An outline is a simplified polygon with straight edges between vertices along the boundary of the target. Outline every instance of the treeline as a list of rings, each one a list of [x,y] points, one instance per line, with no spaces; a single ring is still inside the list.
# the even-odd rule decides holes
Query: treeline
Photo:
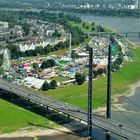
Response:
[[[11,44],[7,45],[6,48],[8,48],[10,51],[11,57],[12,59],[16,59],[20,57],[30,57],[40,55],[46,55],[52,52],[54,52],[61,49],[68,48],[69,46],[69,42],[67,41],[63,42],[59,42],[58,44],[54,45],[48,45],[43,48],[42,46],[39,46],[34,49],[36,50],[30,50],[23,52],[20,51],[19,46],[18,46]],[[73,45],[77,45],[82,42],[84,41],[84,37],[77,36],[79,37],[73,37],[72,42]]]
[[[68,42],[66,41],[64,42],[60,42],[57,44],[53,46],[49,45],[48,45],[43,48],[42,46],[36,47],[36,49],[34,50],[30,50],[23,52],[21,52],[18,46],[11,44],[7,45],[6,48],[8,48],[10,50],[11,56],[12,59],[16,59],[20,57],[28,57],[40,55],[46,55],[50,53],[50,52],[57,51],[57,50],[69,47]]]
[[[72,45],[79,45],[81,43],[85,41],[85,36],[83,36],[83,32],[80,28],[72,26],[68,23],[66,23],[65,25],[64,23],[65,30],[70,33],[71,33],[72,37]]]
[[[81,18],[71,14],[65,14],[61,12],[60,13],[50,12],[45,11],[37,12],[27,11],[29,12],[25,11],[7,11],[1,10],[0,13],[0,21],[10,22],[9,23],[10,27],[12,27],[17,24],[22,20],[29,19],[33,19],[46,21],[56,23],[64,24],[69,21],[80,22],[81,22]]]
[[[140,16],[140,10],[135,10],[137,9],[132,10],[126,9],[118,9],[120,10],[112,9],[98,9],[88,8],[90,9],[86,8],[87,9],[83,8],[78,9],[74,8],[66,8],[56,7],[54,8],[50,8],[47,10],[57,10],[55,11],[59,10],[63,12],[67,12],[78,13],[84,13],[88,14],[87,13],[96,15],[100,15],[105,16],[103,15],[110,16],[117,16],[126,17],[124,16],[129,17],[134,17],[139,18]]]

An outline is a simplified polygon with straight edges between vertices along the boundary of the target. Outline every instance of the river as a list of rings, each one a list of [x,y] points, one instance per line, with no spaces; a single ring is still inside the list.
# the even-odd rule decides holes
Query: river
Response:
[[[79,16],[85,21],[91,22],[95,22],[97,24],[104,25],[102,26],[107,26],[113,29],[113,30],[121,33],[128,32],[128,38],[136,43],[140,45],[140,40],[139,36],[140,28],[140,18],[133,18],[121,17],[117,17],[101,16],[96,16],[89,14],[76,14]]]

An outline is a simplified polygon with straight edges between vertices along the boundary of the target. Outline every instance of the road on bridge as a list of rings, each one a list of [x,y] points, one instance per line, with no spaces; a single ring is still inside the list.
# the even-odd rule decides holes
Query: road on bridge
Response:
[[[14,94],[15,94],[25,99],[25,100],[29,100],[41,106],[48,107],[54,110],[58,111],[62,113],[70,116],[76,119],[83,120],[81,121],[87,122],[87,112],[84,111],[76,107],[65,103],[54,99],[50,97],[43,95],[40,94],[40,93],[33,90],[18,86],[12,83],[10,83],[0,78],[0,89],[2,89]],[[107,130],[113,133],[128,139],[135,140],[140,140],[140,130],[133,128],[121,123],[95,114],[93,114],[93,125],[94,125],[105,130]]]

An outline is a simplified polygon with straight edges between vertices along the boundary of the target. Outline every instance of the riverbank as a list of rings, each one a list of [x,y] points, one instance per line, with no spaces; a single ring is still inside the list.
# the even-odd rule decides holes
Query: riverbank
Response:
[[[33,140],[38,140],[42,137],[46,139],[47,137],[47,140],[53,140],[58,138],[59,139],[63,138],[68,140],[68,139],[72,140],[73,139],[83,140],[87,140],[87,138],[78,136],[78,133],[76,134],[75,132],[80,132],[85,130],[86,129],[82,126],[85,124],[80,124],[79,122],[75,122],[74,120],[74,122],[66,124],[65,125],[64,127],[54,128],[56,129],[52,128],[53,129],[49,128],[40,128],[33,130],[28,130],[27,128],[23,129],[10,133],[8,133],[0,134],[0,140],[11,140],[15,139],[22,140],[22,138],[27,138]],[[77,125],[79,127],[74,127]],[[68,129],[69,128],[71,129]]]
[[[135,95],[136,91],[137,88],[140,87],[140,81],[138,81],[130,85],[129,86],[128,91],[125,92],[125,93],[118,95],[114,95],[112,98],[112,111],[117,111],[128,112],[132,112],[134,111],[130,111],[128,107],[128,103],[124,102],[123,99],[126,98],[130,98]],[[100,115],[105,115],[106,113],[106,107],[103,107],[99,108],[95,110],[94,111],[94,112],[99,114]]]
[[[138,81],[130,85],[128,91],[123,94],[119,95],[115,95],[113,98],[113,104],[114,108],[112,109],[117,110],[123,111],[127,111],[130,109],[127,107],[127,103],[125,103],[121,100],[124,98],[129,98],[135,95],[137,87],[140,87],[140,81]]]

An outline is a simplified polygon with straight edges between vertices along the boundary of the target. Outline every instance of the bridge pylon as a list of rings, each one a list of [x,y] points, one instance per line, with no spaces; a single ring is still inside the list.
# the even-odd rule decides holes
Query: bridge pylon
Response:
[[[87,120],[88,124],[88,138],[91,140],[93,138],[92,133],[92,128],[93,130],[92,123],[92,83],[93,73],[92,69],[93,61],[93,49],[94,48],[90,47],[89,54],[89,73],[88,88],[88,122]]]

